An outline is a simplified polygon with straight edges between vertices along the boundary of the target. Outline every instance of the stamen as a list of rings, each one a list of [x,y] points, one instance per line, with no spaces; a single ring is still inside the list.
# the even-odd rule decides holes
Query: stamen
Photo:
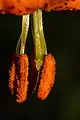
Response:
[[[15,69],[16,69],[15,63],[13,62],[10,70],[9,71],[9,88],[12,94],[14,93],[14,84],[16,71]]]
[[[38,98],[42,99],[42,100],[46,99],[50,92],[50,91],[54,84],[55,78],[55,61],[54,57],[50,54],[46,56],[44,60],[43,69],[41,74],[41,78],[40,83],[38,90],[38,95],[37,93]]]
[[[17,100],[15,100],[19,103],[20,103],[26,100],[27,96],[28,84],[29,84],[28,81],[28,58],[26,54],[22,54],[24,55],[20,55],[19,58],[19,65],[20,69],[19,73],[19,77],[18,78],[20,79],[17,79],[17,94],[16,97],[17,95]]]

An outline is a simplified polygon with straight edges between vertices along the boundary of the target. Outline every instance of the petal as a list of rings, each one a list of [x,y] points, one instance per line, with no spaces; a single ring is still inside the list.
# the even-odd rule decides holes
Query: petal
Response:
[[[47,7],[46,7],[43,9],[49,11],[52,10],[57,10],[55,11],[60,10],[75,10],[73,9],[78,10],[80,10],[80,0],[47,0],[48,3],[46,4],[48,4]]]
[[[37,9],[39,8],[44,10],[46,11],[57,10],[55,11],[62,10],[68,10],[66,9],[71,10],[80,10],[80,0],[0,0],[0,10],[3,15],[4,11],[7,13],[17,15],[31,14],[32,13]]]
[[[34,12],[36,9],[40,8],[43,8],[44,5],[46,0],[0,0],[3,1],[4,8],[7,14],[8,13],[16,15],[20,15],[27,14]]]

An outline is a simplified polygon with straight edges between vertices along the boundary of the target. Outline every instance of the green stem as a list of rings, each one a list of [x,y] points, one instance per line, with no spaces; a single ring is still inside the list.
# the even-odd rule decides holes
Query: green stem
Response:
[[[18,53],[23,54],[24,54],[25,50],[25,45],[28,33],[29,25],[29,15],[23,15],[22,18],[22,29],[20,37],[18,41],[16,49],[16,53],[20,54]],[[19,49],[20,49],[20,50],[19,51]]]

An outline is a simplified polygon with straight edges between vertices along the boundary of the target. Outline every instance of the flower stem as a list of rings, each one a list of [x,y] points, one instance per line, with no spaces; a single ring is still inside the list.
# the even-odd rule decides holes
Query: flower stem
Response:
[[[23,15],[22,18],[22,29],[21,34],[18,41],[16,48],[16,53],[18,54],[21,53],[19,54],[24,54],[25,50],[25,45],[28,33],[29,25],[29,15]]]

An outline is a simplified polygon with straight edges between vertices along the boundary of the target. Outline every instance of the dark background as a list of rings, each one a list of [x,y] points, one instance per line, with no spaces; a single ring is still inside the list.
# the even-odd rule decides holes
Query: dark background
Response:
[[[54,56],[56,60],[57,66],[56,64],[57,69],[56,74],[56,81],[54,86],[49,96],[45,101],[41,101],[35,98],[33,94],[25,103],[21,104],[16,104],[15,100],[8,90],[8,72],[11,61],[11,57],[15,50],[18,38],[19,38],[21,27],[21,17],[8,15],[0,15],[0,120],[8,119],[13,120],[44,120],[73,120],[80,120],[80,12],[73,12],[68,11],[64,12],[51,12],[49,13],[45,12],[43,13],[44,19],[44,27],[46,42],[47,42],[48,52],[51,52]],[[31,40],[31,36],[29,33],[28,41],[27,43],[29,47],[29,51],[30,51],[32,47],[31,43],[32,39]]]

